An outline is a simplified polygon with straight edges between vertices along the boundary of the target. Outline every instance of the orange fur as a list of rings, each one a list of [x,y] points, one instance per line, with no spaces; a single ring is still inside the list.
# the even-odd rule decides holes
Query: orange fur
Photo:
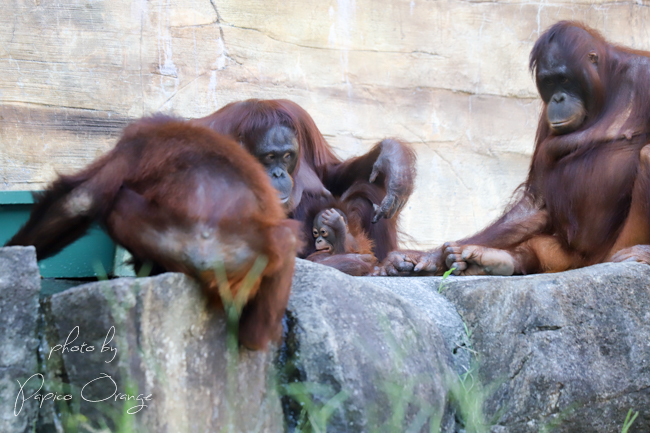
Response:
[[[268,263],[251,287],[240,325],[240,341],[246,346],[257,349],[265,348],[269,340],[279,339],[282,316],[286,308],[293,270],[299,225],[287,219],[265,172],[257,160],[234,141],[207,128],[164,116],[142,119],[127,127],[115,148],[78,173],[60,177],[42,194],[38,196],[29,220],[7,245],[35,245],[39,260],[51,256],[82,235],[93,221],[103,222],[113,239],[132,253],[136,263],[153,262],[157,271],[179,271],[197,278],[215,305],[222,306],[215,269],[223,265],[234,298],[258,256],[266,256]]]

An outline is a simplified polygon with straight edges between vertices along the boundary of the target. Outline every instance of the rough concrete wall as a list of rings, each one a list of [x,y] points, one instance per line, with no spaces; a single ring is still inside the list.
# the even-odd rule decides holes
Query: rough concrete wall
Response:
[[[648,1],[570,1],[550,3],[546,1],[302,0],[0,0],[0,190],[39,189],[60,172],[75,171],[111,147],[123,126],[132,119],[160,110],[187,117],[203,116],[232,101],[248,98],[290,98],[306,108],[341,157],[357,155],[385,136],[398,136],[413,143],[419,155],[417,190],[403,215],[403,230],[424,248],[472,233],[497,216],[517,185],[524,180],[533,144],[539,104],[527,64],[529,51],[540,32],[560,19],[581,20],[603,32],[611,41],[650,50],[650,10]]]

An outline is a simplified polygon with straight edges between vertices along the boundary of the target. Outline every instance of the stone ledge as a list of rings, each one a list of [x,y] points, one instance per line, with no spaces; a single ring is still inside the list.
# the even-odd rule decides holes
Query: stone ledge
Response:
[[[24,382],[37,371],[37,355],[38,341],[37,337],[38,303],[40,288],[40,276],[36,261],[35,249],[31,247],[11,247],[9,248],[0,248],[0,431],[9,433],[30,431],[37,418],[38,406],[34,400],[26,402],[24,406],[15,408],[15,401],[20,389],[17,380]],[[14,416],[14,410],[19,411],[19,416]]]
[[[79,286],[42,300],[40,358],[49,389],[64,382],[72,388],[56,388],[78,399],[83,385],[92,382],[84,391],[90,398],[112,390],[108,379],[95,380],[103,373],[114,378],[119,393],[153,394],[146,407],[133,417],[137,431],[175,432],[217,430],[228,427],[241,432],[277,432],[296,423],[300,408],[279,391],[293,383],[324,385],[310,395],[314,403],[323,405],[339,392],[341,402],[328,421],[328,431],[359,432],[380,424],[403,408],[400,424],[440,422],[442,431],[459,431],[463,426],[454,421],[458,408],[450,403],[458,373],[467,372],[493,392],[485,397],[484,412],[488,419],[497,415],[491,432],[531,433],[560,420],[555,432],[618,432],[629,408],[641,412],[630,432],[650,432],[650,267],[637,263],[605,264],[563,273],[516,277],[450,277],[440,290],[442,278],[354,278],[325,267],[298,259],[287,316],[285,342],[278,352],[227,351],[226,321],[221,313],[209,310],[197,284],[179,273],[141,279],[125,278]],[[18,390],[16,379],[24,380],[39,370],[37,346],[39,280],[33,247],[0,248],[0,383],[1,431],[9,433],[31,431],[44,432],[61,422],[50,401],[39,411],[34,399],[27,400],[20,416],[11,413]],[[94,422],[111,420],[107,407],[122,411],[122,401],[97,403],[81,401],[81,412]],[[94,345],[95,352],[51,352],[57,344],[62,345],[77,325],[80,333],[73,345]],[[117,351],[100,352],[111,326],[116,333],[108,345]]]

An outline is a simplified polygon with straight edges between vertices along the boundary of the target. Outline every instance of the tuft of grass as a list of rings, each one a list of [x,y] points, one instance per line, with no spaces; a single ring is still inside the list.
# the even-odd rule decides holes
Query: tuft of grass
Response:
[[[439,286],[438,291],[438,293],[441,293],[443,289],[445,289],[447,285],[448,284],[444,281],[451,275],[451,273],[457,268],[453,267],[447,271],[443,274],[442,279]]]
[[[539,427],[539,433],[550,433],[562,425],[563,422],[571,415],[575,412],[579,405],[577,402],[573,402],[560,412],[561,413],[556,414],[554,419],[548,420]]]
[[[57,431],[62,431],[66,433],[143,433],[146,431],[140,428],[136,431],[135,421],[135,417],[128,412],[138,402],[131,400],[125,400],[121,409],[114,408],[109,405],[98,405],[98,407],[103,414],[92,422],[89,418],[80,412],[80,399],[74,399],[69,402],[61,401],[57,401],[57,409],[54,422],[57,427]],[[59,380],[48,380],[47,384],[48,390],[57,390],[58,393],[70,394],[71,393],[78,394],[78,390]],[[128,382],[126,388],[126,393],[133,395],[138,395],[138,386],[132,382]]]
[[[214,270],[218,285],[219,294],[223,304],[227,322],[227,349],[231,358],[235,359],[238,352],[238,330],[240,317],[246,302],[255,283],[264,270],[268,262],[268,258],[260,254],[256,259],[251,269],[245,277],[240,288],[234,297],[233,297],[224,264],[220,262],[216,264]]]
[[[117,409],[110,406],[99,405],[100,410],[104,413],[104,417],[97,419],[99,427],[93,427],[87,419],[82,414],[77,414],[79,425],[83,430],[80,431],[95,433],[138,433],[143,432],[142,427],[136,428],[135,419],[134,415],[130,414],[128,411],[138,403],[134,401],[125,400],[121,409]],[[131,381],[128,381],[125,390],[128,395],[138,395],[138,385]],[[111,420],[113,427],[111,428],[106,421],[107,419]]]
[[[488,387],[483,387],[476,376],[477,372],[477,363],[473,362],[472,366],[463,374],[458,376],[456,379],[447,381],[451,401],[456,409],[459,420],[463,426],[466,433],[487,433],[500,414],[496,415],[494,420],[486,421],[483,409],[484,404],[493,392],[498,387],[498,383]]]
[[[107,281],[109,278],[107,273],[101,261],[98,260],[93,263],[93,268],[96,274],[98,281]]]
[[[368,423],[368,432],[373,433],[420,433],[428,421],[430,433],[439,433],[443,414],[435,407],[415,394],[415,386],[428,379],[421,375],[408,378],[401,377],[393,371],[377,385],[377,389],[381,391],[386,398],[387,407],[381,407],[378,400],[369,410]],[[418,412],[407,425],[408,411],[416,409]]]
[[[629,429],[632,425],[637,417],[639,413],[638,411],[636,412],[632,415],[632,413],[633,409],[629,409],[622,428],[621,433],[627,433]]]
[[[302,407],[294,433],[325,433],[327,430],[327,424],[334,411],[337,410],[350,395],[348,391],[343,390],[335,394],[332,388],[326,385],[306,382],[297,382],[283,385],[280,390],[280,394],[288,396],[295,400]],[[319,400],[327,400],[321,404]]]
[[[256,259],[251,269],[245,277],[237,293],[233,296],[226,272],[224,262],[219,262],[215,264],[214,270],[218,285],[218,290],[224,309],[227,324],[226,351],[226,401],[229,402],[227,413],[228,420],[222,432],[231,432],[236,430],[238,413],[243,413],[243,408],[236,407],[238,401],[237,394],[238,388],[237,383],[239,360],[239,323],[244,306],[255,283],[259,278],[266,267],[268,260],[267,256],[260,255]]]
[[[137,278],[142,278],[150,276],[151,272],[153,268],[153,264],[151,261],[147,260],[142,265],[136,275]]]
[[[478,378],[479,354],[472,346],[471,339],[473,332],[467,325],[466,320],[462,320],[465,336],[465,345],[460,348],[466,350],[470,353],[470,368],[465,373],[457,375],[457,378],[448,378],[447,383],[451,401],[457,411],[457,417],[463,426],[466,433],[486,433],[490,431],[491,426],[495,424],[503,412],[504,408],[500,409],[490,420],[486,420],[483,407],[485,403],[501,384],[500,382],[496,382],[487,386],[482,385]],[[448,272],[449,275],[455,269],[451,268]]]

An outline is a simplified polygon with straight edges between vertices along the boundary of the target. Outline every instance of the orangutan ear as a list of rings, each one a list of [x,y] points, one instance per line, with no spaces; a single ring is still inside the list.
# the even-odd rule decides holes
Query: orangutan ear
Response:
[[[591,51],[588,55],[589,61],[593,63],[594,64],[598,64],[598,55],[595,51]]]

